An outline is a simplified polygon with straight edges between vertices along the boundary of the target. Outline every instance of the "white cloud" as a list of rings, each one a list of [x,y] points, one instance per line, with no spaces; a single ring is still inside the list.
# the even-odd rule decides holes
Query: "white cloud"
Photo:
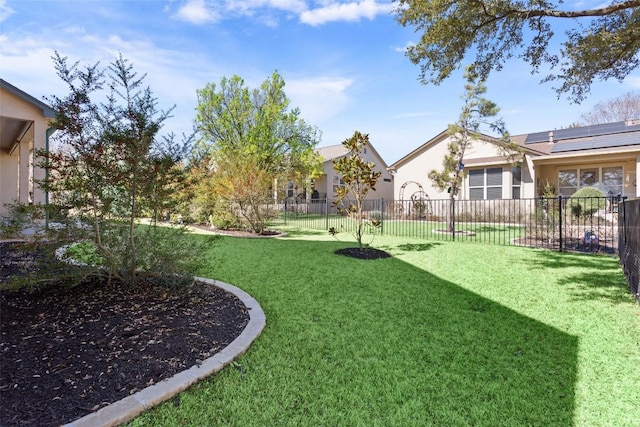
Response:
[[[300,13],[306,10],[306,5],[305,1],[299,0],[268,0],[267,2],[271,7],[276,8],[282,10],[295,12]]]
[[[333,3],[320,8],[304,11],[300,16],[300,22],[314,26],[318,26],[329,22],[340,21],[358,21],[364,18],[371,20],[380,14],[389,14],[393,9],[393,5],[389,3],[380,4],[373,0],[364,0],[358,3],[357,2],[345,3]]]
[[[395,48],[395,51],[402,53],[406,53],[409,48],[414,46],[417,45],[413,42],[407,42],[407,44],[403,46],[399,46]]]
[[[79,31],[72,44],[62,41],[64,33],[54,28],[54,33],[61,35],[61,39],[44,35],[40,37],[16,38],[4,35],[0,36],[0,70],[3,78],[38,99],[51,95],[64,96],[68,91],[66,85],[56,75],[51,58],[55,49],[68,58],[68,65],[78,61],[80,69],[100,61],[100,68],[105,68],[117,58],[119,53],[132,64],[139,77],[146,74],[145,82],[158,100],[158,110],[166,110],[176,105],[171,117],[166,121],[161,134],[173,131],[179,136],[183,133],[190,133],[194,116],[194,109],[197,103],[196,90],[201,88],[210,80],[227,73],[208,61],[205,56],[194,56],[190,52],[164,49],[145,39],[125,39],[117,35],[103,37],[84,35]]]
[[[640,89],[640,76],[630,76],[626,78],[625,77],[624,81],[626,85],[633,89]]]
[[[214,10],[210,8],[205,4],[205,0],[187,0],[186,4],[181,7],[174,16],[174,18],[194,24],[201,24],[209,22],[216,22],[221,19],[220,15]]]
[[[229,16],[258,16],[263,23],[268,26],[273,27],[277,26],[277,20],[273,15],[265,14],[255,14],[259,10],[264,10],[268,11],[279,10],[294,14],[298,14],[306,10],[306,3],[302,0],[222,0],[218,1],[214,0],[187,0],[185,4],[179,8],[177,12],[173,15],[174,18],[197,25],[212,22],[217,22]]]
[[[301,117],[310,124],[315,125],[324,120],[337,115],[349,105],[350,100],[346,92],[349,87],[353,84],[353,80],[348,78],[318,77],[313,78],[293,79],[286,79],[285,92],[290,99],[292,107],[299,107],[301,111]]]
[[[297,13],[303,12],[306,8],[306,3],[302,0],[227,0],[225,3],[225,9],[231,12],[250,15],[257,9],[267,8],[270,9],[275,9]]]
[[[390,3],[379,3],[375,0],[354,1],[347,3],[340,3],[333,0],[319,1],[320,7],[309,9],[305,0],[187,0],[172,17],[174,18],[197,25],[209,22],[217,22],[229,16],[244,16],[259,17],[264,24],[271,27],[276,26],[278,20],[274,15],[264,14],[263,11],[282,11],[288,13],[290,17],[299,16],[300,22],[310,25],[316,26],[335,21],[358,21],[364,18],[372,20],[378,15],[390,13],[395,7]],[[169,10],[170,6],[166,6],[164,10]]]
[[[0,22],[4,21],[13,14],[15,13],[15,10],[6,5],[6,0],[0,0]]]

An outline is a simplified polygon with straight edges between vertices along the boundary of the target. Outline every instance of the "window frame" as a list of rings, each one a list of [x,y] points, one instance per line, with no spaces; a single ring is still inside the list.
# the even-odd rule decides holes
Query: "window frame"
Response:
[[[470,169],[467,175],[468,195],[469,200],[503,200],[504,175],[504,169],[501,165],[497,167],[478,168]],[[490,178],[500,176],[500,185],[496,185]],[[477,185],[477,177],[481,176],[478,171],[482,171],[482,185]],[[482,189],[482,198],[478,198],[478,189]],[[495,194],[499,194],[499,197],[490,197]],[[494,191],[498,189],[497,193]]]
[[[588,166],[562,169],[558,169],[557,174],[558,193],[564,197],[569,197],[581,188],[595,186],[602,189],[607,196],[615,196],[624,194],[624,167],[621,165],[611,165],[607,166]],[[619,173],[619,184],[605,184],[605,171],[612,173],[616,172]],[[572,180],[575,185],[562,185],[561,176],[562,173],[575,173]],[[610,193],[602,188],[606,185],[616,188],[619,192]],[[563,180],[565,184],[568,180]],[[608,181],[613,180],[610,177]]]
[[[522,165],[513,165],[511,168],[511,199],[521,199],[522,195],[521,191],[522,185]],[[516,183],[516,176],[519,176]],[[517,191],[517,197],[516,194],[516,189]]]
[[[332,178],[332,189],[334,196],[338,192],[335,190],[339,187],[345,188],[346,187],[346,183],[341,179],[343,178],[337,175],[333,175]]]

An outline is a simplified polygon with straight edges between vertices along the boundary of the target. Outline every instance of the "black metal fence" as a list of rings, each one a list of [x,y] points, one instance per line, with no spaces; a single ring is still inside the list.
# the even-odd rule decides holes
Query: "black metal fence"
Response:
[[[619,244],[618,242],[620,260],[627,279],[630,291],[640,301],[640,203],[640,199],[625,200],[620,206],[619,231]]]
[[[547,198],[503,200],[464,200],[460,201],[423,199],[403,200],[391,200],[377,199],[364,201],[363,218],[380,224],[367,230],[374,234],[382,234],[402,237],[438,240],[460,240],[543,248],[559,251],[572,251],[594,253],[618,254],[631,291],[640,302],[640,199],[627,200],[619,197],[588,197],[580,198],[557,197]],[[334,229],[339,232],[354,232],[357,224],[355,219],[340,214],[331,199],[317,199],[310,201],[301,201],[279,204],[276,210],[279,214],[277,220],[286,225],[303,229],[324,230]]]
[[[594,197],[576,198],[557,197],[547,198],[500,200],[434,200],[428,199],[394,200],[375,199],[365,201],[363,216],[380,224],[370,232],[396,236],[442,240],[463,240],[544,248],[561,251],[597,252],[614,254],[618,251],[619,209],[622,200],[617,197],[598,198]],[[314,199],[316,200],[285,203],[278,206],[279,220],[286,225],[315,230],[328,230],[332,228],[339,232],[352,232],[357,224],[354,219],[339,214],[331,199]]]

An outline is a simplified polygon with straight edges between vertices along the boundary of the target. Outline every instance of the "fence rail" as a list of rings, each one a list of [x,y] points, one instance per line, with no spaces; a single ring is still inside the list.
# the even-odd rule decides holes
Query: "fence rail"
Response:
[[[394,200],[376,199],[365,201],[363,212],[364,219],[376,219],[381,225],[372,232],[389,235],[440,240],[464,240],[544,248],[561,251],[574,251],[616,253],[618,249],[619,217],[618,208],[622,200],[616,197],[598,198],[594,197],[576,198],[557,197],[551,198],[500,200],[465,200],[459,201],[447,199]],[[330,198],[280,204],[278,222],[307,229],[326,230],[333,228],[338,231],[353,232],[357,221],[340,214]]]
[[[619,251],[620,261],[626,276],[631,293],[635,295],[636,299],[640,302],[640,199],[626,200],[621,204],[619,226],[619,245],[618,243]]]

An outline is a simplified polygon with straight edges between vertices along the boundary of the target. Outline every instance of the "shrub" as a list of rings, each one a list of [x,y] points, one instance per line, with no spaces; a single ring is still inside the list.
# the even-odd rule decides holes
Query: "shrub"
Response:
[[[238,216],[233,211],[230,203],[222,199],[220,199],[216,204],[212,214],[209,217],[209,222],[211,226],[222,230],[235,229],[240,228],[242,225]]]
[[[597,211],[606,207],[606,194],[601,190],[594,187],[584,187],[575,192],[568,201],[567,207],[575,217],[584,216],[589,216]]]
[[[65,252],[65,257],[66,257],[84,264],[96,266],[100,265],[104,265],[105,260],[100,254],[94,243],[90,241],[83,241],[70,245]]]

